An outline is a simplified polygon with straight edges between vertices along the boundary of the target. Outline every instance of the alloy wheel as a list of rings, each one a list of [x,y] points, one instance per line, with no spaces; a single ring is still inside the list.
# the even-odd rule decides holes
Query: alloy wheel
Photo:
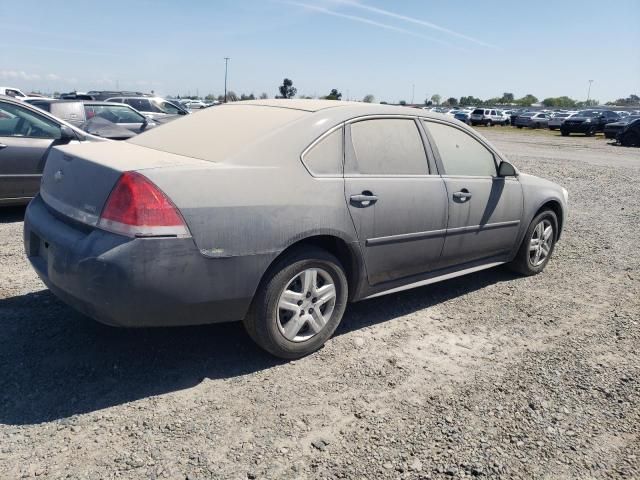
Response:
[[[550,254],[554,239],[554,233],[552,224],[548,219],[544,219],[538,223],[534,229],[529,244],[529,262],[533,267],[537,267],[543,264]]]
[[[294,342],[303,342],[320,333],[331,319],[335,307],[337,296],[335,284],[329,273],[321,268],[308,268],[297,274],[288,282],[280,295],[277,306],[277,317],[278,327],[282,335],[288,340]]]

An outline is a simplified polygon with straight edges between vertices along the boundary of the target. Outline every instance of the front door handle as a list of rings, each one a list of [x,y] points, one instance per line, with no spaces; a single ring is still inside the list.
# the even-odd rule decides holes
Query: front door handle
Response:
[[[469,200],[472,196],[472,194],[466,189],[462,189],[461,191],[453,193],[453,198],[462,202]]]
[[[8,146],[4,144],[0,144],[0,149],[8,148],[6,147]]]
[[[361,207],[367,207],[377,202],[378,198],[377,196],[373,194],[369,191],[364,191],[360,194],[350,196],[350,202],[356,206]]]

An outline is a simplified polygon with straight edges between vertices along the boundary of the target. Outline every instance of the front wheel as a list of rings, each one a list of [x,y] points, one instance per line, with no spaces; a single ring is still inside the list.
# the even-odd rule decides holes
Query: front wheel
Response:
[[[487,121],[485,125],[488,127],[491,127],[493,125],[491,120],[490,120],[488,121]]]
[[[561,135],[564,136],[569,136],[569,132],[567,131],[561,130]]]
[[[295,251],[281,259],[271,270],[254,298],[250,311],[244,321],[245,328],[252,339],[261,347],[273,355],[285,359],[296,359],[307,355],[321,348],[334,332],[342,319],[347,303],[348,285],[344,270],[340,263],[334,256],[323,250],[314,247]]]
[[[532,221],[527,231],[516,256],[508,266],[513,270],[527,276],[534,275],[542,272],[552,255],[557,237],[558,227],[558,221],[554,212],[550,210],[545,210],[536,216]]]
[[[595,127],[591,127],[586,133],[585,135],[589,137],[597,135],[596,134],[596,129]]]

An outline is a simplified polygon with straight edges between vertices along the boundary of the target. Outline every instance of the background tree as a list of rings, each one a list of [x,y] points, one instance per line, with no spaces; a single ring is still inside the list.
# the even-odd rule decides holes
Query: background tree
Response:
[[[501,99],[501,103],[508,104],[513,103],[515,99],[515,98],[513,93],[505,92],[502,97]]]
[[[566,96],[560,97],[552,97],[546,98],[541,102],[544,106],[549,107],[557,107],[570,108],[575,107],[577,102],[573,99]]]
[[[233,91],[231,91],[231,90],[227,92],[227,101],[231,102],[238,101],[239,99],[238,95]],[[223,100],[224,102],[224,98],[223,96]]]
[[[441,97],[439,94],[435,94],[431,96],[431,100],[435,105],[439,105],[441,101]]]
[[[632,94],[629,97],[625,98],[620,98],[612,102],[607,102],[607,105],[628,106],[640,106],[640,98],[638,95]]]
[[[399,103],[399,105],[403,105],[402,106],[406,105],[406,101],[404,100],[400,100]]]
[[[446,100],[446,104],[449,106],[454,107],[458,105],[458,101],[456,98],[452,97],[451,97]]]
[[[471,96],[462,96],[464,97],[460,97],[459,104],[461,106],[478,106],[483,104],[484,103],[482,99]]]
[[[210,103],[211,102],[215,101],[216,99],[215,95],[211,94],[206,95],[204,99],[205,101]]]
[[[240,100],[255,100],[255,95],[252,93],[248,95],[244,94],[241,94]]]
[[[533,104],[538,102],[538,98],[531,94],[528,94],[523,97],[517,100],[516,99],[516,103],[522,106],[530,106]]]
[[[264,93],[261,93],[259,98],[262,99],[267,99],[269,98],[267,93],[266,92],[262,92]]]
[[[283,85],[279,86],[280,97],[288,99],[293,97],[297,94],[297,89],[293,85],[293,81],[287,78],[283,79]]]
[[[375,99],[375,97],[371,94],[366,94],[362,101],[365,103],[374,103]]]
[[[330,100],[341,100],[342,96],[342,93],[341,93],[336,89],[335,88],[331,90],[330,94],[325,97],[325,99]]]

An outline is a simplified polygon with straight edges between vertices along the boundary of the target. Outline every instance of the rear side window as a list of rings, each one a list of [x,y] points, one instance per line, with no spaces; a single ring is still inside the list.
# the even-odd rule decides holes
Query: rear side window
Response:
[[[343,129],[339,128],[323,138],[304,154],[303,161],[306,166],[314,176],[326,176],[341,175],[343,168]]]
[[[428,165],[423,143],[416,124],[413,119],[373,119],[353,123],[350,127],[353,150],[354,155],[345,167],[345,173],[356,173],[368,175],[428,175]]]
[[[443,124],[431,122],[423,122],[432,136],[444,167],[446,175],[477,176],[495,176],[497,172],[493,154],[477,140],[462,130]]]
[[[475,109],[472,113],[476,115],[480,115],[484,114],[484,110],[482,109]]]

